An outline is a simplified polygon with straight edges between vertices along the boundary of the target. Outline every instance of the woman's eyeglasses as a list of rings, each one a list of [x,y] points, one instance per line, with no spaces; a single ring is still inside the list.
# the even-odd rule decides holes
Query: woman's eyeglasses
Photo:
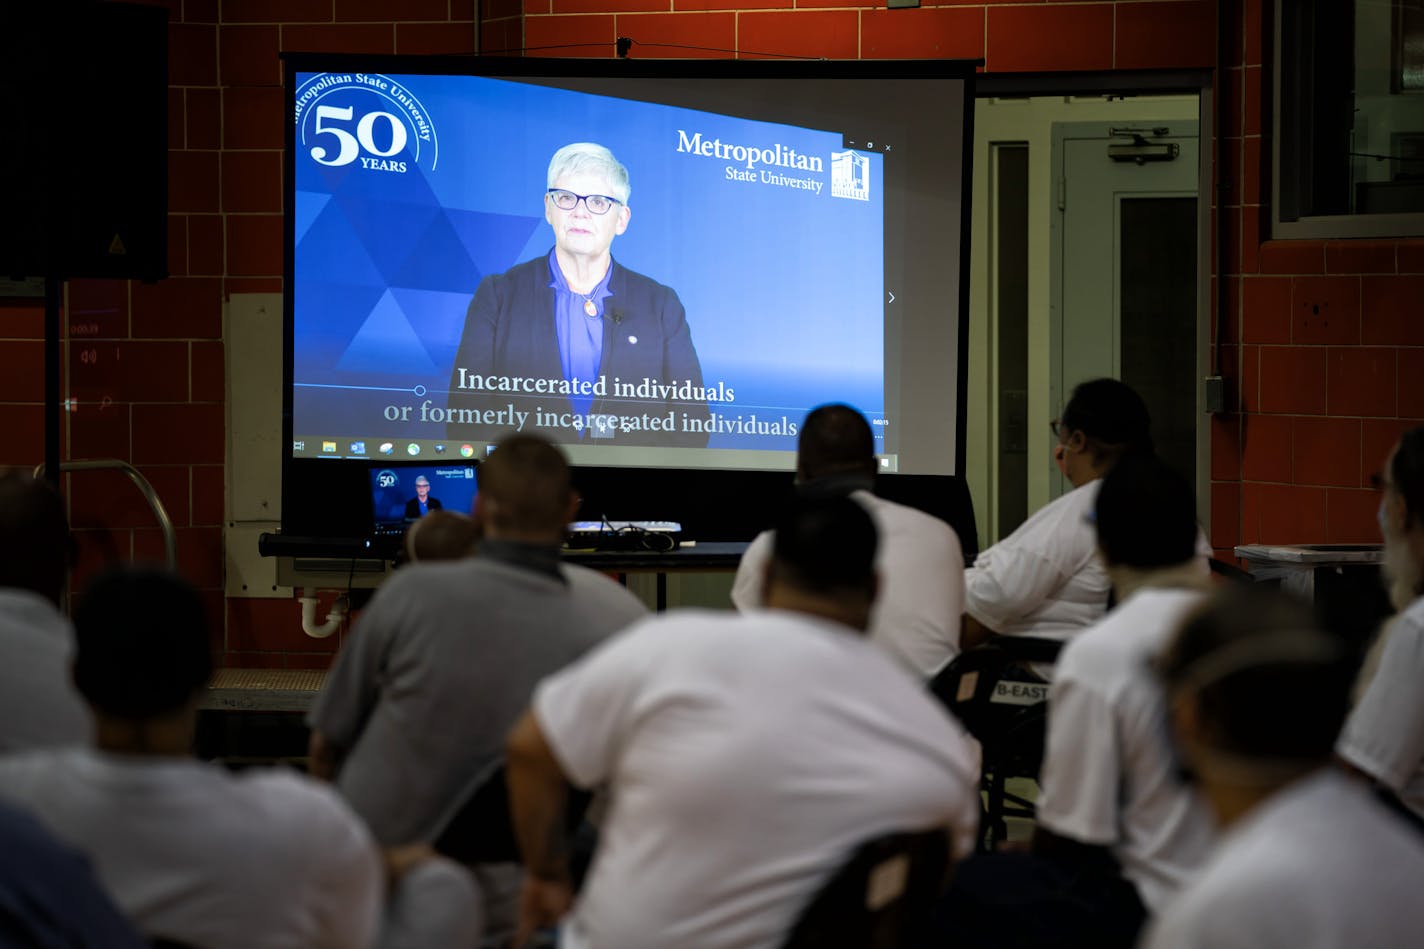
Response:
[[[615,198],[609,196],[596,194],[590,195],[580,195],[567,190],[550,188],[547,193],[556,207],[565,211],[573,211],[582,200],[590,214],[601,215],[607,213],[612,207],[622,203]]]

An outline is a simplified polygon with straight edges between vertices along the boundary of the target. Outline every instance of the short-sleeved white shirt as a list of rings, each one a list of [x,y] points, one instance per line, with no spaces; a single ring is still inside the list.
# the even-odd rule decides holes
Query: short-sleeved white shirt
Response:
[[[1105,614],[1111,583],[1097,553],[1096,532],[1089,520],[1102,480],[1096,479],[1065,494],[1039,510],[1010,535],[979,554],[965,573],[965,611],[999,634],[1066,639]]]
[[[869,512],[879,534],[876,564],[882,586],[870,620],[869,638],[908,668],[926,679],[934,675],[958,654],[961,616],[964,610],[963,554],[957,534],[946,522],[922,511],[880,498],[862,489],[849,495]],[[731,596],[735,607],[744,611],[763,607],[763,576],[773,551],[774,533],[766,530],[751,543],[740,561]]]
[[[1345,947],[1377,947],[1381,949],[1419,945],[1424,931],[1424,899],[1420,899],[1420,881],[1424,879],[1424,838],[1378,802],[1362,782],[1332,770],[1323,770],[1284,789],[1230,826],[1198,875],[1161,914],[1143,942],[1146,949],[1341,949]]]
[[[292,772],[265,770],[233,775],[219,767],[182,759],[130,758],[79,748],[30,752],[0,758],[0,796],[33,814],[58,837],[88,855],[101,882],[117,904],[144,934],[211,949],[347,949],[370,946],[377,937],[384,897],[383,875],[374,841],[354,813],[330,788]]]
[[[1059,657],[1050,694],[1047,745],[1036,817],[1041,826],[1061,836],[1111,849],[1149,911],[1156,911],[1188,880],[1205,859],[1214,838],[1213,820],[1198,797],[1178,780],[1165,726],[1163,691],[1147,665],[1164,648],[1184,615],[1202,601],[1203,593],[1179,589],[1144,588],[1127,598],[1103,619],[1072,639]]]
[[[15,588],[0,588],[0,753],[35,748],[90,744],[93,728],[89,711],[73,686],[70,673],[74,641],[73,627],[49,600],[31,591]]]
[[[612,802],[589,878],[564,931],[564,946],[623,949],[683,946],[756,948],[779,946],[802,908],[859,843],[893,832],[949,826],[960,855],[970,849],[978,818],[978,751],[917,680],[850,628],[789,611],[756,611],[743,615],[690,610],[638,624],[538,687],[533,706],[540,727],[566,774],[579,786],[610,785]]]
[[[1390,789],[1412,810],[1424,817],[1424,597],[1414,601],[1391,625],[1378,667],[1361,700],[1348,719],[1336,748],[1340,756]]]

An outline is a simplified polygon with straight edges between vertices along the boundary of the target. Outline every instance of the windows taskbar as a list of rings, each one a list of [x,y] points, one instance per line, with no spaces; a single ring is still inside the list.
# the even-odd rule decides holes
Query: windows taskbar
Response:
[[[292,458],[326,458],[375,461],[467,459],[482,458],[493,450],[493,445],[484,441],[468,442],[453,442],[448,440],[368,439],[347,436],[343,437],[294,437],[291,448]]]

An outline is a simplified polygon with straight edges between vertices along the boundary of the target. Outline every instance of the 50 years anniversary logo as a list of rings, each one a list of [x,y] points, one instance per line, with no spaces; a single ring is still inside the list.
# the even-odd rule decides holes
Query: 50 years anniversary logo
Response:
[[[299,86],[295,98],[295,117],[299,153],[328,168],[358,164],[362,169],[382,173],[406,174],[412,165],[427,165],[432,171],[438,163],[439,141],[433,119],[415,94],[388,76],[358,73],[322,73],[310,77]]]

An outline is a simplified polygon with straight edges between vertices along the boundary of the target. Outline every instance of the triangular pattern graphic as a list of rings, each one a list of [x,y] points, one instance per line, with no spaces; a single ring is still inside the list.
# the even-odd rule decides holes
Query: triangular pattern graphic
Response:
[[[399,285],[398,275],[412,255],[420,240],[440,213],[440,209],[432,204],[376,201],[349,201],[339,194],[335,202],[341,206],[355,233],[387,285]]]
[[[435,290],[461,291],[472,294],[478,284],[480,276],[474,264],[444,213],[438,213],[420,239],[411,247],[409,256],[392,281],[395,285]]]
[[[294,218],[295,242],[300,243],[308,230],[317,217],[330,201],[332,196],[326,193],[302,191],[296,191],[295,196]]]
[[[339,371],[379,373],[390,375],[421,374],[435,375],[437,371],[418,335],[399,304],[389,291],[381,297],[342,356],[336,367]]]
[[[480,277],[503,272],[520,260],[507,259],[511,248],[523,248],[545,223],[542,217],[531,215],[509,215],[453,209],[446,209],[445,214],[473,262]],[[549,241],[552,245],[552,234]]]
[[[390,291],[411,324],[421,327],[421,342],[435,365],[444,366],[453,363],[472,296],[467,292],[447,292],[410,288],[392,288]]]
[[[353,228],[344,209],[335,202],[329,201],[306,228],[306,234],[297,238],[296,252],[302,264],[298,268],[299,273],[339,275],[344,282],[370,286],[386,286],[388,282],[368,255],[366,242]]]

